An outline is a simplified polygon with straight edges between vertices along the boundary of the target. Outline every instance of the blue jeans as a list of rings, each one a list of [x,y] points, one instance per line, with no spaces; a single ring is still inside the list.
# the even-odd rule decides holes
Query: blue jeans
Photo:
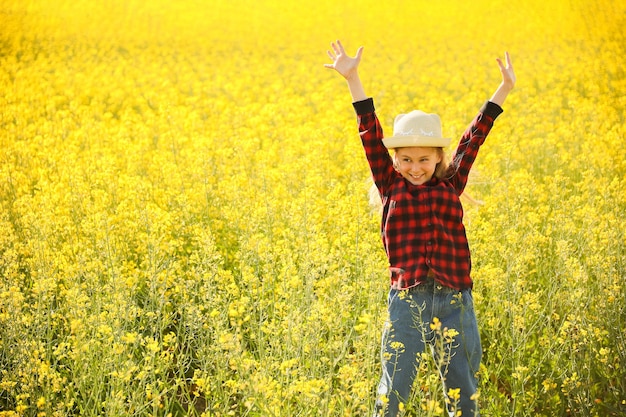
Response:
[[[383,333],[381,352],[382,369],[383,373],[378,390],[377,410],[384,409],[384,416],[394,417],[398,414],[399,404],[408,402],[413,383],[416,377],[422,355],[428,346],[438,365],[446,396],[450,401],[447,411],[462,410],[462,417],[472,417],[479,416],[477,401],[473,396],[477,391],[478,382],[477,375],[482,355],[482,349],[473,304],[471,290],[458,291],[435,283],[431,281],[408,290],[390,290],[388,301],[389,320]],[[447,394],[450,389],[460,389],[459,398],[448,398]],[[453,328],[458,334],[453,333],[448,330]]]

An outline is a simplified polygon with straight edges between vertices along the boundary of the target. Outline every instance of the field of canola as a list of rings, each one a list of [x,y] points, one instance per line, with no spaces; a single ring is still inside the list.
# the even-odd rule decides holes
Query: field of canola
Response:
[[[484,351],[479,400],[485,416],[623,416],[626,411],[626,140],[625,9],[618,1],[601,0],[352,1],[204,0],[120,0],[92,1],[0,0],[0,416],[370,416],[379,374],[379,345],[388,286],[377,215],[367,204],[368,174],[345,81],[323,67],[330,42],[340,38],[351,53],[365,45],[361,76],[388,134],[396,114],[417,108],[442,115],[444,134],[457,138],[501,79],[494,59],[510,50],[519,80],[477,161],[469,193],[483,204],[466,203],[465,219],[473,255],[474,294]],[[438,378],[426,369],[416,383],[416,395],[404,409],[407,416],[443,416],[443,401]]]

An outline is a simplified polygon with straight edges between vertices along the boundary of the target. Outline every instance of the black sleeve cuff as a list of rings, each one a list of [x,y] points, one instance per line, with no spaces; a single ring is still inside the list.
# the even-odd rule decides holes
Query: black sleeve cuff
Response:
[[[502,112],[503,114],[503,109],[497,104],[490,101],[488,101],[481,107],[480,112],[490,117],[495,120]]]
[[[374,103],[373,102],[373,97],[372,99],[371,97],[364,100],[355,102],[354,101],[353,106],[357,115],[361,115],[365,114],[372,113],[375,111]]]

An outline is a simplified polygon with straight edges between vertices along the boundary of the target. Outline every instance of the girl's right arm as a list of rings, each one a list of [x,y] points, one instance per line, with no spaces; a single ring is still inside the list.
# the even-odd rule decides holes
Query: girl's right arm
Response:
[[[382,141],[383,137],[383,131],[375,112],[373,99],[368,98],[364,100],[355,102],[354,101],[353,106],[356,112],[360,137],[375,184],[381,196],[387,195],[389,188],[395,177],[395,170],[393,166],[393,162],[387,150]]]
[[[382,143],[383,134],[381,126],[375,112],[373,100],[366,95],[358,73],[358,67],[364,47],[360,47],[354,57],[348,56],[341,42],[331,43],[332,51],[327,51],[329,57],[333,60],[333,64],[325,64],[325,68],[334,69],[346,79],[352,98],[354,108],[357,114],[360,135],[366,155],[374,180],[380,193],[384,194],[389,185],[394,173],[393,163],[387,150]]]
[[[363,46],[358,49],[355,57],[351,57],[347,55],[343,46],[340,41],[331,43],[332,51],[327,51],[328,56],[333,60],[333,64],[325,64],[324,66],[330,69],[334,69],[346,79],[352,98],[353,102],[357,102],[362,101],[368,98],[366,94],[358,73],[358,66],[360,62],[363,49]]]

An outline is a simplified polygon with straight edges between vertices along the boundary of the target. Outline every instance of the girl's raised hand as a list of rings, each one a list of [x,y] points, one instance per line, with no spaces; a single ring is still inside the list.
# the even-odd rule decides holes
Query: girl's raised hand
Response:
[[[336,42],[331,43],[332,51],[328,50],[327,53],[329,57],[333,60],[333,64],[325,64],[324,66],[330,69],[334,69],[345,78],[348,79],[357,74],[357,71],[361,58],[363,47],[359,48],[355,56],[351,57],[347,55],[343,46],[339,40]]]
[[[510,56],[508,52],[505,52],[506,66],[499,57],[496,59],[500,69],[502,76],[502,81],[507,87],[512,88],[514,87],[516,81],[516,77],[514,71]]]
[[[502,106],[506,98],[515,85],[516,78],[510,56],[508,52],[505,53],[506,65],[504,64],[500,58],[496,59],[499,66],[502,77],[502,81],[494,93],[490,100],[492,102],[501,106]]]

